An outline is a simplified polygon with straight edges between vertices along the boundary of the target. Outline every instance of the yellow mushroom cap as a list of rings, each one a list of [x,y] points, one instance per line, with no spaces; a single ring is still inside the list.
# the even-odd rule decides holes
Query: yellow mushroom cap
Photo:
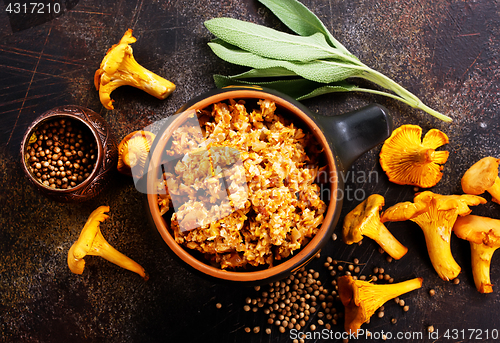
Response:
[[[442,195],[434,193],[429,190],[416,194],[413,202],[405,202],[399,203],[390,207],[383,212],[381,218],[381,222],[394,221],[400,221],[411,220],[426,212],[436,213],[438,211],[456,210],[456,214],[462,216],[468,215],[472,211],[469,206],[476,206],[487,202],[484,198],[473,195],[463,194],[465,195]]]
[[[429,191],[425,191],[416,195],[413,202],[402,202],[392,206],[387,209],[382,213],[381,218],[381,222],[394,221],[403,221],[411,219],[423,213],[428,209],[433,198],[435,194]]]
[[[477,195],[484,193],[486,190],[494,185],[495,181],[498,177],[498,170],[500,159],[492,157],[485,157],[477,162],[468,169],[463,176],[461,180],[462,189],[465,193]]]
[[[343,239],[346,244],[352,244],[361,241],[363,237],[363,232],[366,227],[368,231],[371,226],[378,226],[379,220],[379,212],[383,207],[385,202],[384,197],[378,194],[371,194],[366,200],[361,203],[345,217],[343,228]]]
[[[71,247],[68,254],[68,265],[71,271],[76,274],[82,274],[84,269],[85,263],[84,258],[89,252],[91,250],[92,244],[99,230],[100,223],[107,219],[110,216],[104,213],[109,211],[109,206],[101,206],[92,212],[80,234],[78,239]]]
[[[390,181],[402,185],[411,185],[426,188],[436,185],[442,178],[442,166],[447,160],[449,153],[446,151],[434,151],[439,147],[449,142],[447,135],[437,129],[433,129],[428,132],[421,141],[422,128],[416,125],[404,125],[394,130],[389,138],[385,141],[380,153],[380,163],[382,168],[386,173]]]
[[[107,52],[101,63],[100,68],[105,73],[110,74],[114,74],[118,70],[126,55],[127,54],[132,54],[133,52],[132,48],[128,45],[136,42],[136,38],[132,36],[132,30],[128,29],[120,40],[118,44],[114,44]]]
[[[148,131],[135,131],[125,136],[118,146],[118,157],[117,170],[126,175],[132,176],[138,179],[142,177],[144,173],[144,169],[148,154],[155,138],[154,134]]]
[[[453,228],[454,233],[460,238],[476,244],[482,244],[491,247],[500,247],[500,220],[491,218],[474,215],[469,215],[458,218]]]

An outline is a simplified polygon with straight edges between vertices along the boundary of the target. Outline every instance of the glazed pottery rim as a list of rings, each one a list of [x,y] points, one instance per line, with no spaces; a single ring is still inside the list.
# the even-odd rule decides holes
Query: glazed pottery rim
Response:
[[[330,188],[330,197],[327,209],[324,214],[324,220],[315,236],[303,247],[282,262],[266,269],[252,271],[224,270],[211,265],[209,261],[205,262],[195,257],[189,250],[176,242],[166,221],[160,213],[153,184],[157,174],[153,172],[147,174],[147,205],[154,224],[156,228],[173,253],[183,261],[196,270],[214,278],[231,281],[248,282],[266,281],[275,276],[283,274],[283,278],[289,273],[293,273],[314,258],[326,241],[324,236],[332,233],[331,225],[339,208],[339,200],[337,196],[337,190],[341,182],[337,177],[335,183],[329,178],[328,184]],[[161,158],[162,152],[175,129],[182,125],[193,110],[206,108],[215,103],[232,99],[238,100],[255,99],[269,99],[275,101],[277,106],[282,108],[294,116],[293,121],[299,121],[307,126],[308,131],[313,133],[318,142],[323,148],[330,174],[338,172],[339,168],[336,164],[334,154],[324,134],[315,122],[300,108],[295,105],[292,101],[275,94],[256,89],[227,89],[215,94],[209,94],[189,106],[175,118],[156,140],[154,147],[151,153],[151,164]]]
[[[76,114],[69,112],[64,112],[64,107],[52,109],[44,113],[34,120],[30,127],[27,130],[23,139],[21,148],[22,154],[22,163],[25,173],[32,182],[45,191],[53,192],[55,194],[63,194],[72,193],[88,186],[95,177],[103,158],[103,145],[95,129],[85,120]],[[25,157],[29,144],[29,140],[34,131],[46,122],[57,118],[60,117],[78,121],[84,125],[91,133],[93,135],[96,146],[97,157],[94,163],[92,171],[86,179],[74,187],[67,189],[59,189],[46,186],[39,182],[29,170],[26,161]]]

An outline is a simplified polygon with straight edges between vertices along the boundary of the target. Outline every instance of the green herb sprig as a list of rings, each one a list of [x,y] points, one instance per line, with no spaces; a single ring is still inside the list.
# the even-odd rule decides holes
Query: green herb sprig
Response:
[[[252,68],[246,72],[231,76],[213,75],[217,88],[238,84],[263,86],[281,91],[299,100],[310,98],[328,93],[356,91],[382,95],[398,100],[410,106],[424,111],[445,122],[452,122],[451,118],[436,111],[424,104],[419,98],[385,75],[365,65],[334,38],[315,14],[297,0],[258,0],[271,10],[284,24],[298,35],[290,34],[252,23],[230,18],[214,18],[204,23],[208,30],[218,38],[208,43],[213,52],[219,57],[227,62]],[[377,84],[391,93],[374,89],[358,87],[345,81],[350,78],[361,78]]]

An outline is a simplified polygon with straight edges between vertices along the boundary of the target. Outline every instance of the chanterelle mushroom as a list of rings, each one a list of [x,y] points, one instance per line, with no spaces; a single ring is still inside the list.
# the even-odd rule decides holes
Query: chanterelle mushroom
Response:
[[[457,277],[461,270],[460,266],[456,262],[451,253],[451,232],[454,224],[458,216],[464,216],[469,214],[472,210],[468,207],[486,203],[484,198],[473,195],[440,195],[429,191],[425,191],[416,195],[413,203],[409,202],[399,203],[389,208],[382,214],[381,222],[410,220],[418,224],[424,233],[428,252],[432,265],[440,277],[446,281],[451,280]]]
[[[137,179],[141,178],[143,176],[145,163],[152,144],[155,138],[153,133],[146,131],[134,131],[126,136],[120,143],[118,146],[118,157],[117,170],[126,175],[132,176]]]
[[[113,90],[121,86],[126,85],[132,86],[141,89],[154,96],[160,99],[164,99],[174,91],[176,87],[173,83],[161,77],[138,64],[133,56],[133,52],[132,48],[129,44],[136,42],[136,38],[132,36],[132,30],[128,29],[118,44],[113,45],[108,51],[95,74],[94,79],[94,84],[99,93],[100,100],[104,107],[108,109],[114,109],[110,95]]]
[[[489,293],[493,292],[490,277],[490,265],[493,254],[500,245],[500,220],[473,215],[469,215],[464,217],[458,218],[453,228],[453,230],[457,236],[470,242],[471,252],[471,262],[474,280],[477,290],[482,293]]]
[[[382,168],[386,173],[390,181],[402,185],[412,185],[424,188],[428,188],[437,184],[442,178],[442,166],[447,160],[449,153],[446,151],[434,151],[439,147],[449,142],[448,138],[446,134],[436,129],[429,130],[421,142],[422,128],[416,125],[403,125],[393,131],[392,135],[384,142],[380,154],[380,163]]]
[[[71,247],[69,251],[67,260],[70,270],[76,274],[82,274],[85,266],[84,256],[89,255],[95,255],[100,256],[113,263],[121,267],[139,274],[147,281],[148,277],[143,267],[128,257],[124,255],[112,247],[103,237],[99,227],[100,223],[109,217],[105,212],[109,212],[109,206],[101,206],[92,212],[80,234],[79,238]]]
[[[365,281],[355,280],[350,276],[345,275],[339,278],[337,282],[339,296],[345,308],[344,323],[345,331],[356,336],[362,324],[367,322],[377,309],[389,300],[421,287],[423,280],[422,278],[416,278],[402,282],[393,284],[375,284]]]
[[[492,201],[500,204],[500,179],[498,176],[498,171],[500,159],[492,157],[485,157],[477,162],[466,171],[462,178],[461,183],[463,191],[468,194],[480,195],[486,191],[492,195]]]
[[[393,258],[398,259],[405,255],[408,249],[399,242],[390,232],[380,220],[379,212],[384,205],[384,200],[383,196],[377,194],[373,194],[360,204],[345,217],[343,228],[343,239],[346,244],[350,244],[357,243],[362,240],[364,235],[374,240]]]

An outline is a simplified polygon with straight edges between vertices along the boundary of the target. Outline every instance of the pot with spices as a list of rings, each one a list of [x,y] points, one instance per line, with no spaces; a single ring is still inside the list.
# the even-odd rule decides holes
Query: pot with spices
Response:
[[[108,182],[110,174],[116,169],[117,155],[117,148],[115,140],[107,124],[103,118],[92,110],[78,106],[68,105],[54,108],[40,115],[30,126],[25,133],[20,150],[23,170],[29,182],[43,194],[54,200],[64,202],[79,202],[91,199],[101,192]]]

